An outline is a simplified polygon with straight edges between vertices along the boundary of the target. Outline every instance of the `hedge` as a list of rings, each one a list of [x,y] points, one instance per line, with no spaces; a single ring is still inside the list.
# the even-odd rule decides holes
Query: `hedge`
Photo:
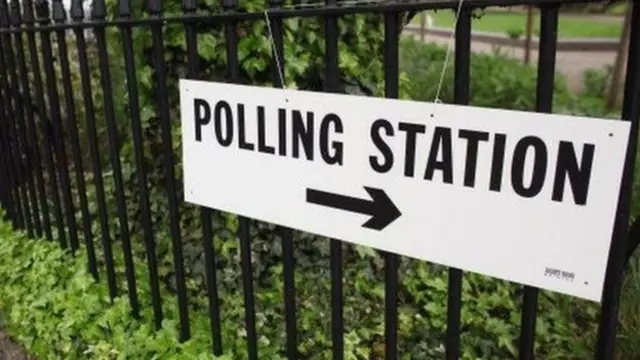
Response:
[[[60,249],[56,243],[26,238],[25,232],[14,232],[4,220],[0,225],[0,278],[4,280],[0,293],[0,309],[4,316],[2,326],[32,354],[41,359],[144,359],[211,359],[208,323],[205,313],[192,313],[193,338],[182,344],[177,342],[176,311],[168,311],[162,330],[152,331],[149,311],[145,311],[141,320],[131,317],[126,296],[116,298],[111,304],[105,284],[95,282],[86,269],[86,257],[81,253],[74,257]],[[462,358],[510,358],[516,355],[512,338],[518,325],[517,302],[513,298],[517,291],[507,286],[494,285],[472,274],[464,281],[463,340],[467,351],[472,342],[484,350],[472,356],[466,351]],[[418,275],[425,283],[414,282],[410,287],[423,287],[425,291],[415,292],[425,312],[410,310],[406,304],[402,307],[401,320],[403,337],[422,338],[403,358],[425,358],[442,357],[441,345],[429,349],[428,344],[438,342],[438,335],[432,329],[444,325],[446,311],[442,306],[446,297],[446,285],[442,277],[429,275],[426,265]],[[550,351],[561,358],[585,358],[585,349],[567,340],[579,333],[579,325],[568,321],[562,322],[562,311],[572,308],[569,300],[555,304],[546,292],[541,299],[542,312],[539,321],[539,335],[547,343],[537,351],[546,358],[552,357]],[[225,355],[217,359],[234,359],[247,357],[241,332],[234,333],[226,331],[224,336],[227,341]],[[278,342],[268,342],[262,336],[261,357],[272,359],[282,358]],[[355,359],[370,351],[354,345],[353,331],[347,338],[349,359]],[[140,296],[143,303],[148,305],[150,298],[148,287],[140,286]],[[175,301],[170,297],[165,297],[167,309],[175,309]],[[268,324],[260,329],[261,334],[270,333]],[[141,281],[146,276],[142,266],[138,275]],[[573,319],[580,323],[589,319],[578,316]],[[407,323],[415,326],[408,335]],[[584,312],[580,307],[573,307],[575,313]],[[507,349],[499,355],[495,350]]]

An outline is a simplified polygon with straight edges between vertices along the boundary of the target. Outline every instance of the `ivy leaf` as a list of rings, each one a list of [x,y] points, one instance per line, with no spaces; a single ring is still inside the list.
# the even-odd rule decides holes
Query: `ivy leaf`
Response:
[[[197,35],[198,51],[200,56],[207,60],[212,61],[217,59],[219,52],[217,48],[218,44],[218,40],[213,34],[209,33],[200,33]]]

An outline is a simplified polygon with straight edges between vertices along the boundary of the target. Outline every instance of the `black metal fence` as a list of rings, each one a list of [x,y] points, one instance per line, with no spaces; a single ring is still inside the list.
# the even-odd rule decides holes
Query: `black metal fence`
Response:
[[[190,287],[184,264],[190,261],[185,245],[203,250],[202,273],[207,297],[214,355],[222,353],[221,323],[225,320],[217,290],[222,266],[213,245],[221,226],[238,232],[240,267],[230,268],[241,273],[248,358],[258,359],[254,281],[257,265],[252,257],[252,240],[270,234],[281,241],[266,243],[280,248],[286,341],[284,352],[289,359],[299,359],[294,252],[295,231],[256,224],[245,218],[237,219],[209,209],[196,209],[182,203],[180,172],[175,170],[180,155],[175,142],[177,126],[175,80],[179,77],[210,79],[215,81],[248,82],[239,64],[256,43],[243,50],[238,47],[248,29],[238,26],[245,21],[263,22],[268,15],[277,56],[285,61],[283,19],[322,19],[324,43],[324,67],[315,89],[334,92],[344,91],[339,65],[340,18],[356,14],[371,15],[374,21],[384,21],[383,53],[385,97],[398,97],[399,80],[398,59],[400,33],[405,20],[417,11],[429,9],[456,9],[460,3],[452,0],[417,1],[345,2],[288,5],[276,0],[262,7],[244,7],[235,0],[205,6],[194,0],[183,0],[182,9],[165,9],[159,0],[149,0],[147,4],[125,0],[115,3],[95,0],[87,17],[81,0],[72,0],[69,19],[61,1],[0,1],[0,192],[2,205],[16,229],[25,229],[30,236],[55,240],[75,254],[84,247],[92,275],[101,281],[105,277],[112,297],[121,295],[117,262],[124,263],[127,292],[133,314],[141,317],[145,306],[151,305],[154,325],[159,329],[163,318],[163,299],[177,294],[181,340],[190,339]],[[601,309],[596,358],[611,360],[615,343],[620,290],[625,264],[637,241],[637,229],[628,231],[631,187],[635,157],[637,125],[640,113],[640,2],[632,1],[634,5],[622,119],[633,122]],[[574,0],[464,0],[455,29],[454,102],[468,105],[472,10],[480,7],[531,4],[541,8],[536,112],[552,112],[559,6]],[[330,243],[331,313],[331,347],[334,360],[344,358],[343,243],[329,239]],[[398,269],[402,260],[394,254],[384,254],[384,358],[398,359]],[[460,358],[462,270],[449,269],[445,353],[447,360]],[[539,289],[524,287],[521,312],[520,359],[533,359]],[[140,302],[135,263],[145,261],[152,304]],[[209,32],[225,39],[223,55],[215,54],[200,36]],[[218,55],[227,66],[221,77],[208,70]],[[184,44],[167,55],[166,38],[184,38]],[[158,253],[169,254],[174,268],[163,272]],[[284,86],[275,70],[262,83]],[[114,238],[122,247],[122,260],[113,251]],[[133,163],[122,162],[123,152],[132,155]],[[148,36],[144,48],[135,48],[141,37]],[[114,71],[113,63],[124,63],[124,71]],[[171,239],[169,248],[162,247],[159,239]],[[276,69],[268,64],[261,69]]]

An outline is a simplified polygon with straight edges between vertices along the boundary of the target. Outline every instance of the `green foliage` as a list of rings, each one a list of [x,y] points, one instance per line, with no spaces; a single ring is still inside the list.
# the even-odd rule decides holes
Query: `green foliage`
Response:
[[[533,68],[510,58],[506,55],[497,52],[493,54],[472,54],[470,73],[470,104],[477,106],[521,110],[533,110],[535,106],[536,72]],[[402,40],[400,69],[407,74],[411,80],[409,92],[412,99],[422,101],[434,101],[446,55],[446,48],[435,44],[423,44],[418,41],[406,38]],[[453,87],[454,83],[453,74],[454,57],[450,55],[442,85],[440,99],[444,102],[449,103],[453,102]],[[561,78],[557,78],[555,100],[567,97],[569,93]]]
[[[595,98],[605,99],[606,98],[613,71],[613,66],[609,65],[602,69],[589,69],[584,72],[582,77],[583,83],[583,95]]]
[[[560,14],[558,21],[557,35],[559,39],[578,38],[608,38],[615,39],[619,38],[622,32],[622,18],[612,18],[609,22],[605,19],[596,19],[586,16],[564,16]],[[493,33],[497,35],[504,35],[511,29],[521,28],[523,33],[527,22],[527,13],[526,8],[514,9],[510,11],[491,6],[474,16],[473,31]],[[426,11],[433,19],[434,26],[442,28],[453,28],[455,23],[455,10],[444,10],[430,11]],[[534,36],[539,36],[540,30],[540,12],[534,7],[532,32]],[[605,3],[590,3],[596,5]]]
[[[631,258],[623,285],[622,295],[620,309],[620,319],[619,332],[615,357],[619,360],[636,359],[640,359],[640,312],[638,311],[640,308],[640,253],[636,250],[635,256]]]
[[[86,256],[71,257],[54,243],[29,239],[22,233],[14,233],[7,223],[0,221],[0,237],[2,241],[0,248],[0,278],[4,279],[0,293],[0,310],[3,314],[3,327],[32,354],[41,359],[122,359],[126,358],[147,359],[170,358],[206,359],[211,358],[206,350],[208,343],[200,337],[183,344],[178,344],[175,321],[170,318],[175,315],[170,312],[162,330],[155,332],[146,321],[132,318],[126,297],[118,298],[111,304],[105,284],[96,283],[86,269]],[[142,299],[149,300],[148,291],[141,291]]]
[[[0,221],[0,237],[4,238],[0,251],[0,277],[4,280],[0,294],[0,306],[5,316],[4,326],[13,337],[41,359],[122,359],[126,358],[163,359],[208,359],[210,346],[206,312],[193,312],[191,317],[192,339],[182,344],[177,343],[175,299],[163,291],[166,317],[161,330],[154,332],[149,323],[149,288],[143,284],[147,274],[139,265],[138,281],[140,299],[145,309],[142,320],[135,319],[130,314],[126,297],[117,298],[110,303],[105,283],[95,283],[86,270],[86,258],[82,253],[72,258],[54,243],[29,239],[22,233],[14,234],[8,224]],[[514,336],[519,326],[517,287],[475,275],[467,275],[463,284],[462,342],[464,359],[487,358],[514,358],[517,354]],[[446,276],[443,269],[416,261],[406,261],[402,269],[404,289],[401,293],[400,320],[400,337],[404,358],[433,358],[442,356],[441,338],[432,334],[442,332],[446,322]],[[546,358],[557,357],[571,359],[587,358],[586,348],[579,341],[566,341],[584,329],[580,324],[595,314],[592,306],[564,297],[558,297],[542,292],[540,306],[542,310],[538,325],[538,353]],[[380,263],[372,252],[361,249],[361,265],[349,266],[346,315],[362,304],[369,319],[382,312],[379,305],[372,309],[373,302],[382,302],[382,283],[368,281],[366,259]],[[376,326],[362,324],[348,328],[345,339],[347,358],[360,359],[381,356],[381,318]],[[225,320],[223,332],[226,351],[224,359],[246,358],[244,341],[240,327]],[[280,330],[259,320],[261,355],[272,359],[280,358],[281,343],[267,340]],[[298,324],[303,328],[313,326],[309,312],[301,311]],[[314,299],[309,297],[299,309],[311,306],[311,312],[321,311]],[[227,317],[233,318],[241,314],[235,314],[232,303],[225,307]],[[312,345],[314,341],[302,338],[301,351]],[[304,358],[326,358],[329,353],[325,351]],[[279,302],[280,294],[271,293],[272,301]],[[372,336],[378,340],[369,344],[365,340]],[[260,291],[263,305],[268,294]],[[226,298],[240,307],[239,299]],[[122,260],[119,256],[117,263],[121,269]],[[315,327],[316,342],[320,331]],[[358,299],[354,292],[363,294]]]
[[[520,38],[524,33],[524,29],[518,26],[514,27],[508,28],[506,32],[508,37],[516,40]]]
[[[57,251],[45,277],[58,281],[57,285],[37,283],[15,293],[8,302],[18,325],[13,331],[39,352],[48,344],[66,354],[108,359],[126,354],[132,358],[178,358],[176,354],[203,356],[210,349],[202,236],[202,220],[198,208],[188,205],[180,206],[180,227],[184,252],[193,340],[177,346],[175,274],[166,188],[165,166],[168,158],[164,150],[156,96],[158,84],[150,29],[138,27],[132,31],[143,138],[143,167],[147,174],[151,217],[156,241],[166,320],[162,332],[151,332],[150,298],[138,185],[139,173],[131,133],[131,118],[127,79],[124,69],[121,31],[117,28],[106,28],[110,81],[113,90],[114,122],[120,136],[116,149],[111,149],[107,137],[104,100],[100,79],[107,74],[99,69],[94,40],[90,40],[89,56],[96,117],[109,223],[108,234],[114,241],[120,290],[126,288],[120,240],[123,230],[131,234],[136,261],[135,269],[145,320],[136,321],[126,315],[126,300],[119,299],[109,308],[104,286],[92,284],[81,291],[64,285],[64,278],[87,277],[80,262],[65,272],[59,268],[71,261]],[[517,357],[520,318],[521,286],[473,274],[465,274],[463,286],[462,359],[509,359]],[[446,324],[447,272],[443,267],[403,258],[400,271],[399,330],[400,353],[406,358],[427,359],[443,357],[443,336]],[[376,251],[363,247],[344,245],[345,346],[348,359],[381,358],[384,347],[384,260]],[[331,350],[329,239],[296,232],[294,238],[300,358],[329,359]],[[285,343],[281,239],[273,225],[251,222],[251,247],[260,358],[281,359]],[[536,341],[539,358],[588,359],[593,343],[596,309],[594,304],[542,291]],[[237,216],[215,211],[213,221],[218,289],[222,307],[224,349],[231,358],[246,358],[246,343]],[[382,18],[378,15],[350,15],[340,21],[340,85],[342,92],[381,96],[384,82],[382,58]],[[535,105],[535,70],[499,55],[473,55],[471,74],[471,103],[480,106],[532,110]],[[322,19],[284,20],[285,77],[287,86],[311,90],[324,88],[324,44]],[[401,51],[400,98],[433,101],[445,56],[443,48],[403,41]],[[174,22],[163,29],[164,59],[167,65],[168,105],[179,202],[182,202],[181,144],[177,82],[188,69],[183,25]],[[234,31],[242,35],[238,45],[240,82],[271,86],[276,75],[264,21],[240,22]],[[201,79],[223,81],[227,76],[227,57],[223,23],[197,29]],[[17,300],[30,294],[46,294],[53,287],[73,309],[30,313]],[[570,94],[561,78],[556,79],[555,109],[569,113],[596,114],[599,108]],[[121,160],[128,228],[124,229],[119,222],[114,178],[109,151]],[[89,170],[89,153],[84,143],[85,176],[95,241],[101,241],[94,176]],[[68,320],[73,315],[74,330],[30,339],[44,320],[47,332]],[[448,66],[440,98],[447,103],[452,101],[452,70]],[[262,11],[263,1],[243,1],[242,11]],[[30,255],[29,251],[15,245],[4,261]],[[83,104],[79,74],[73,70],[77,104]],[[167,16],[181,12],[177,0],[164,4]],[[111,315],[108,330],[91,322]],[[213,1],[201,5],[201,11],[221,11]],[[84,110],[78,105],[79,124],[84,124]],[[98,257],[104,270],[102,247],[97,243]],[[144,3],[138,0],[134,5],[139,16]],[[99,293],[97,303],[82,300]],[[109,1],[110,13],[115,13],[117,2]],[[14,285],[32,280],[14,277]],[[77,56],[70,55],[74,69]],[[217,169],[223,177],[226,169]],[[86,139],[84,127],[80,135]]]
[[[535,110],[535,101],[537,81],[536,69],[497,51],[492,54],[480,53],[473,53],[471,57],[470,80],[470,104],[475,106],[530,111]],[[410,98],[421,101],[434,101],[446,54],[446,48],[433,44],[423,44],[413,39],[407,38],[402,40],[400,69],[411,79],[408,90]],[[571,93],[562,74],[556,73],[553,97],[553,112],[598,117],[619,117],[619,113],[606,111],[602,99],[586,94],[579,96]],[[453,102],[453,53],[449,59],[440,95],[441,101],[449,103]]]
[[[626,0],[614,0],[598,3],[574,3],[564,4],[560,7],[562,12],[571,13],[575,13],[583,15],[590,14],[601,14],[624,15],[628,7],[629,2]]]

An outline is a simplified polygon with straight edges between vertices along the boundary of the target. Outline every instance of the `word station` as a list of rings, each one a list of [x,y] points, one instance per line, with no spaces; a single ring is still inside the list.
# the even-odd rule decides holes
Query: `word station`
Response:
[[[533,135],[515,138],[510,137],[506,134],[467,129],[455,130],[448,127],[398,121],[395,128],[391,121],[381,118],[372,122],[368,136],[378,151],[366,159],[372,171],[382,174],[387,173],[395,166],[400,166],[405,177],[433,181],[435,173],[440,171],[442,183],[454,184],[452,141],[463,141],[466,146],[465,151],[454,155],[464,159],[464,177],[455,180],[455,184],[475,188],[478,156],[482,144],[488,144],[481,149],[490,152],[491,164],[488,190],[499,192],[503,188],[503,171],[510,171],[511,177],[510,185],[516,194],[526,198],[538,196],[547,180],[553,182],[551,197],[552,201],[563,201],[565,188],[568,182],[575,204],[582,205],[586,204],[595,149],[594,143],[576,144],[563,140],[549,146],[556,146],[557,159],[550,161],[548,146],[540,137]],[[333,112],[315,112],[304,109],[278,108],[268,113],[263,104],[255,108],[256,117],[250,120],[246,116],[246,106],[243,102],[231,103],[221,99],[212,105],[203,98],[193,98],[195,141],[203,142],[203,131],[211,132],[215,145],[311,161],[320,161],[327,165],[344,166],[345,143],[341,136],[344,131],[344,122],[341,116]],[[416,164],[416,145],[418,141],[428,143],[429,150],[426,164]],[[394,153],[388,143],[389,138],[399,137],[403,143],[402,153]],[[509,164],[504,161],[507,141],[515,141]],[[267,138],[267,126],[277,126],[277,138]],[[532,172],[531,181],[525,181],[525,171],[529,167]],[[251,133],[257,134],[254,139],[249,135],[248,126],[256,127]],[[548,172],[548,163],[554,163],[555,167]],[[529,152],[533,154],[531,161],[527,161]]]

